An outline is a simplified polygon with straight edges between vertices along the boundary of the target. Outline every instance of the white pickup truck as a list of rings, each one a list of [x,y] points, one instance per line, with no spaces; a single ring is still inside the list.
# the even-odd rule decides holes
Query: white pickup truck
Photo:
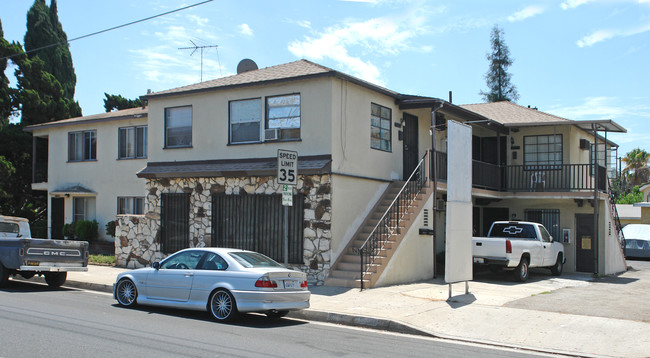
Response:
[[[507,270],[512,270],[516,280],[523,282],[527,280],[529,275],[528,269],[534,267],[545,267],[550,269],[553,275],[557,276],[561,274],[565,259],[563,243],[555,242],[544,226],[538,223],[515,221],[498,221],[493,223],[487,237],[473,237],[472,250],[474,264],[487,265],[493,271],[503,268]]]

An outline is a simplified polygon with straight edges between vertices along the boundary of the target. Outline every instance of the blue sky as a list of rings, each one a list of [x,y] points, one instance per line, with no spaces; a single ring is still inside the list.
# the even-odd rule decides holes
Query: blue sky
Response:
[[[159,91],[200,81],[201,54],[177,49],[193,45],[218,45],[217,49],[206,49],[203,54],[203,80],[233,75],[240,59],[250,58],[263,68],[304,58],[403,93],[447,99],[450,90],[455,104],[481,103],[479,91],[486,89],[484,76],[488,68],[486,54],[490,50],[489,37],[491,28],[497,23],[505,32],[505,39],[514,60],[510,73],[520,95],[519,104],[575,120],[612,119],[628,129],[628,134],[608,136],[621,146],[619,156],[638,146],[650,151],[650,0],[492,0],[457,0],[435,1],[410,0],[320,1],[222,1],[216,0],[190,9],[70,43],[77,78],[76,96],[85,115],[103,112],[103,92],[133,98],[145,94],[148,89]],[[114,0],[108,1],[58,0],[59,18],[69,38],[74,38],[199,2],[162,0]],[[33,0],[4,0],[0,12],[5,38],[23,42],[27,12]],[[12,80],[14,67],[10,65],[6,73]]]

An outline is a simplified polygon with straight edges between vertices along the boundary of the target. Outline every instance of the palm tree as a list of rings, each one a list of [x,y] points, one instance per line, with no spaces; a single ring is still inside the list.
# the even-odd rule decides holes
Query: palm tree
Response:
[[[644,150],[637,148],[627,153],[622,160],[626,165],[624,169],[624,172],[631,181],[632,186],[645,183],[648,179],[648,166],[650,159],[650,154]]]

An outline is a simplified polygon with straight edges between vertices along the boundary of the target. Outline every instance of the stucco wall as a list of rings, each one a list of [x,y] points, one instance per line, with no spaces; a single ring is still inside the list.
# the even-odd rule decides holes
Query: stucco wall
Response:
[[[91,211],[89,219],[96,219],[99,224],[99,239],[111,241],[114,239],[104,233],[106,222],[115,220],[117,213],[117,196],[145,196],[145,181],[136,177],[136,173],[146,166],[147,159],[118,159],[118,128],[147,125],[147,117],[128,119],[48,128],[34,131],[34,136],[47,136],[49,148],[48,167],[48,180],[45,185],[39,184],[41,188],[46,189],[48,193],[77,183],[97,193],[95,200],[94,215]],[[92,161],[68,162],[68,132],[97,130],[97,159]],[[65,223],[70,223],[73,218],[72,204],[74,195],[64,197]],[[51,195],[47,197],[48,213],[51,213]],[[48,216],[48,228],[52,228],[51,217]]]

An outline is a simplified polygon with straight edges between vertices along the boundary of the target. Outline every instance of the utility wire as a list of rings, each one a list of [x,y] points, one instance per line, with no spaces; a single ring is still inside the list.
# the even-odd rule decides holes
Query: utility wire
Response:
[[[99,31],[57,43],[52,44],[29,50],[22,53],[18,53],[4,57],[0,58],[2,60],[9,59],[16,56],[33,52],[48,48],[57,46],[100,34],[135,24],[153,19],[159,17],[184,10],[210,2],[215,0],[207,0],[198,3],[180,8],[156,15],[124,24],[107,29]]]

